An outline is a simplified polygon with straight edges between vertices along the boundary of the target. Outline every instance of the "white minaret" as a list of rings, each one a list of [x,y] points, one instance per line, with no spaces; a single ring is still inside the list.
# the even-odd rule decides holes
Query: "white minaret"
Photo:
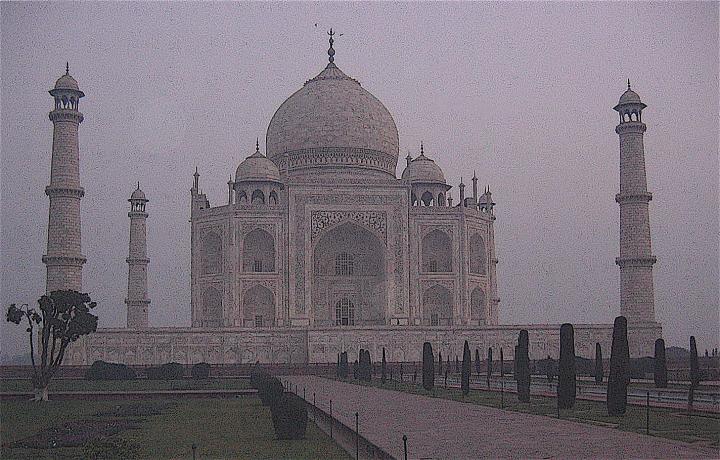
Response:
[[[628,88],[622,95],[618,104],[613,108],[619,113],[620,122],[615,129],[620,141],[620,192],[614,197],[620,208],[620,257],[616,258],[616,263],[620,268],[620,313],[627,318],[629,323],[655,323],[653,275],[653,265],[657,260],[651,253],[651,241],[649,217],[649,205],[652,195],[647,189],[643,136],[647,126],[642,122],[642,111],[646,106],[635,92],[630,89],[630,83],[628,79]]]
[[[148,216],[146,209],[147,200],[138,183],[138,187],[132,194],[129,200],[130,204],[130,210],[128,214],[130,221],[129,255],[126,261],[128,265],[128,293],[125,302],[127,306],[127,327],[131,329],[142,329],[148,327],[148,307],[150,303],[147,294],[147,266],[149,262],[147,255],[146,230],[146,220]]]
[[[86,260],[81,251],[81,230],[80,201],[85,191],[80,187],[78,129],[83,119],[83,115],[79,111],[79,101],[84,95],[75,79],[69,75],[69,65],[66,65],[66,73],[57,80],[54,88],[48,92],[54,97],[55,106],[48,116],[53,123],[53,138],[50,183],[44,190],[50,201],[49,210],[47,251],[42,260],[47,269],[46,292],[63,289],[82,291],[82,267]]]

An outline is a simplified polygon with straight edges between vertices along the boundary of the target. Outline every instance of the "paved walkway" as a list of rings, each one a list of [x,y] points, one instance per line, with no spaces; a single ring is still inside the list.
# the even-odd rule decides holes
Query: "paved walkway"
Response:
[[[348,427],[355,427],[355,411],[359,412],[360,434],[396,458],[403,459],[402,434],[408,435],[408,458],[450,458],[454,459],[495,458],[720,458],[720,451],[692,446],[683,443],[582,423],[508,411],[472,404],[344,383],[312,376],[288,376],[281,379],[296,384],[300,397],[304,386],[307,400],[311,402],[315,392],[317,405],[327,412],[332,398],[334,416]]]

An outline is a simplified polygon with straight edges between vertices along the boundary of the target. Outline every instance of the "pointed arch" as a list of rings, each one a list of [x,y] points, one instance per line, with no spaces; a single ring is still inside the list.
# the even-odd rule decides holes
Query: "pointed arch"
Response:
[[[428,191],[427,191],[422,194],[421,199],[423,206],[433,206],[435,201],[433,195]]]
[[[423,321],[424,325],[439,326],[453,325],[453,304],[451,292],[446,288],[440,285],[434,285],[423,292]]]
[[[480,287],[476,287],[472,290],[470,299],[471,309],[471,321],[475,322],[479,325],[483,325],[487,324],[486,311],[486,307],[487,303],[485,291]]]
[[[204,319],[201,321],[201,325],[205,327],[221,327],[223,324],[223,316],[222,293],[217,289],[213,287],[209,287],[204,291],[202,300],[203,308],[203,315]]]
[[[261,229],[254,229],[245,236],[243,240],[243,272],[274,272],[276,258],[274,237],[266,231]]]
[[[469,240],[470,258],[470,272],[474,274],[486,275],[487,271],[487,250],[484,238],[480,233],[473,233]]]
[[[252,192],[251,199],[251,203],[254,204],[264,204],[265,202],[265,195],[262,190],[258,189],[257,189]]]
[[[452,244],[450,236],[445,232],[435,229],[423,237],[421,246],[422,258],[422,271],[431,273],[440,272],[452,272]]]
[[[218,274],[222,272],[222,240],[220,236],[213,232],[208,232],[203,238],[202,243],[201,266],[201,270],[203,274]]]
[[[245,327],[271,327],[275,325],[275,297],[271,290],[261,285],[257,285],[243,292],[243,322]]]

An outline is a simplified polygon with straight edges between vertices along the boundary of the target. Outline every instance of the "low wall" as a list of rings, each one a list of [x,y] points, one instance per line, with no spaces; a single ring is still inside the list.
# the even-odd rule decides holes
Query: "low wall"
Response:
[[[215,364],[251,364],[257,362],[273,364],[336,363],[338,352],[347,351],[349,360],[354,361],[360,348],[369,350],[374,360],[379,360],[384,347],[387,360],[397,362],[421,361],[423,342],[431,342],[435,353],[439,352],[453,360],[456,355],[462,357],[463,343],[467,340],[474,357],[474,350],[478,349],[483,357],[491,347],[498,360],[501,347],[507,360],[512,360],[519,330],[528,329],[531,359],[558,358],[560,325],[509,325],[505,326],[472,327],[468,326],[451,327],[396,326],[304,328],[235,328],[215,329],[193,328],[152,328],[141,330],[103,329],[83,338],[69,347],[65,362],[70,365],[90,364],[96,360],[125,363],[131,365],[155,365],[173,361],[185,364],[204,362]],[[575,344],[577,356],[594,358],[596,343],[600,343],[605,356],[609,356],[612,337],[612,325],[575,325]],[[632,357],[653,356],[655,339],[661,337],[662,331],[658,323],[646,326],[635,326],[628,332]]]

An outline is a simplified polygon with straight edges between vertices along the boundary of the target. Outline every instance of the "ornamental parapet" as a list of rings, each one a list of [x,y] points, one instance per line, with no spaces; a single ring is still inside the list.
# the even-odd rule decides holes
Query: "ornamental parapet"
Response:
[[[628,267],[652,267],[652,265],[656,263],[657,259],[655,256],[649,256],[647,257],[625,257],[623,258],[619,257],[615,259],[615,263],[621,268]]]
[[[49,266],[76,266],[83,265],[87,260],[83,255],[75,256],[48,255],[47,255],[42,255],[42,262]]]
[[[339,147],[322,147],[289,151],[282,154],[270,155],[270,159],[277,164],[280,171],[288,170],[292,171],[296,169],[332,166],[360,166],[365,168],[384,172],[394,175],[398,156],[371,149]]]
[[[615,195],[615,201],[618,203],[647,203],[652,200],[652,192],[637,192],[635,193],[619,193]]]
[[[49,119],[54,122],[59,121],[66,121],[73,122],[78,124],[82,122],[84,118],[82,113],[78,111],[70,109],[57,109],[49,112]]]
[[[59,197],[82,198],[84,195],[84,189],[81,187],[69,187],[47,186],[45,189],[45,194],[49,197]]]

